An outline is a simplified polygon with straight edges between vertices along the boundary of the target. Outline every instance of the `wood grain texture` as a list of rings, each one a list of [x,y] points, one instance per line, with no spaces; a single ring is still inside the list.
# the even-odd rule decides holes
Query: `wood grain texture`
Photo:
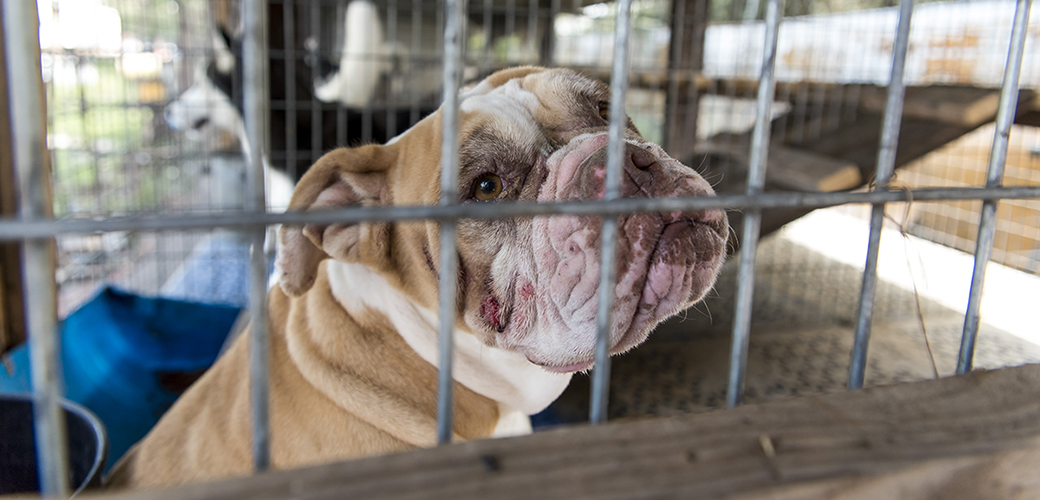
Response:
[[[903,116],[908,119],[935,121],[968,127],[972,127],[994,120],[999,105],[1000,91],[975,87],[934,85],[934,86],[912,86],[907,88],[904,99]],[[880,114],[884,111],[887,99],[887,91],[886,87],[864,86],[861,96],[860,109]],[[1025,89],[1020,92],[1020,102],[1026,103],[1031,101],[1034,95],[1033,91]]]
[[[187,499],[468,498],[733,498],[751,499],[880,498],[944,498],[981,492],[998,499],[1040,496],[1034,465],[1040,456],[1040,366],[1032,365],[945,379],[786,401],[676,418],[612,423],[604,426],[567,428],[520,438],[470,442],[450,446],[178,489],[109,498]]]
[[[862,183],[859,166],[849,161],[837,159],[799,148],[789,147],[774,143],[770,145],[767,159],[766,174],[766,181],[770,188],[808,192],[830,192],[853,189]],[[717,155],[726,155],[740,173],[746,178],[747,166],[750,162],[750,152],[748,148],[742,147],[743,141],[706,141],[698,145],[698,150],[704,154]]]
[[[20,247],[17,243],[0,243],[0,355],[25,340],[25,331],[23,307],[21,298]],[[6,52],[4,42],[2,17],[3,13],[0,9],[0,217],[9,218],[16,216],[18,204],[15,188],[17,180],[13,164],[13,152],[11,131],[9,119],[8,92],[6,69]]]

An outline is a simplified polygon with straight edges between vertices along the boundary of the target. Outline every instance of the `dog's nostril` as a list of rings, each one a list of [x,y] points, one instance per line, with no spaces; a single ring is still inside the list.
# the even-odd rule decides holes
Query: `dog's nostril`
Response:
[[[656,158],[652,153],[641,148],[631,148],[631,159],[632,163],[637,169],[644,170],[648,169],[652,164],[656,162]]]

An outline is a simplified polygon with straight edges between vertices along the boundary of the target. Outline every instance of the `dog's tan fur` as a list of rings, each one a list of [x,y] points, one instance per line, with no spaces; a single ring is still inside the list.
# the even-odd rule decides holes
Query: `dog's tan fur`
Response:
[[[385,320],[377,317],[351,318],[336,303],[321,272],[311,293],[293,299],[276,288],[271,291],[268,302],[271,318],[270,388],[271,456],[273,468],[294,467],[368,455],[401,451],[435,444],[437,370],[417,356]],[[121,461],[108,480],[109,485],[142,487],[163,486],[247,474],[251,471],[251,437],[248,378],[248,344],[244,334],[205,376],[191,388],[163,418],[159,425]],[[497,403],[455,383],[455,433],[458,440],[490,436],[498,418]],[[307,369],[335,390],[337,401],[307,381],[298,363],[306,363]]]
[[[269,292],[271,462],[277,469],[434,445],[436,431],[437,368],[420,341],[436,334],[425,311],[436,311],[439,226],[435,221],[317,225],[282,228],[279,285]],[[588,366],[592,348],[588,317],[581,317],[584,335],[534,326],[535,309],[510,309],[522,300],[534,308],[532,283],[519,292],[500,291],[519,279],[541,279],[540,287],[551,287],[552,267],[541,277],[502,278],[510,263],[524,259],[533,266],[531,235],[531,219],[497,221],[461,220],[458,231],[459,301],[456,328],[472,345],[470,363],[455,371],[454,433],[457,440],[489,437],[518,410],[533,414],[560,394],[576,366]],[[513,189],[504,200],[534,201],[549,174],[548,156],[553,150],[569,156],[576,146],[604,143],[606,123],[596,106],[610,94],[604,85],[563,70],[521,68],[496,73],[479,85],[475,95],[503,86],[507,98],[462,106],[460,186],[473,185],[476,176],[507,163],[500,172]],[[248,335],[243,335],[115,467],[108,484],[135,487],[160,486],[247,474],[251,463],[251,426],[248,379]],[[322,157],[299,182],[289,209],[308,210],[345,206],[430,205],[438,203],[441,115],[435,112],[389,145],[336,150]],[[624,245],[639,245],[648,265],[662,262],[688,274],[670,282],[661,277],[652,290],[628,289],[618,300],[673,294],[677,299],[630,332],[615,326],[613,353],[622,352],[643,341],[653,325],[706,294],[721,265],[726,237],[725,217],[720,210],[686,214],[632,216],[621,223]],[[641,138],[629,122],[629,154],[655,162],[636,167],[630,158],[628,188],[636,196],[712,195],[706,181]],[[410,325],[428,329],[422,338],[401,324],[398,312],[364,301],[370,285],[399,296],[403,312],[421,318]],[[587,199],[603,182],[591,160],[583,162],[567,196]],[[352,265],[375,277],[357,279],[332,272]],[[598,233],[598,218],[574,218],[588,235]],[[597,262],[598,238],[588,237],[586,242],[589,262]],[[624,270],[635,269],[637,256],[618,260]],[[665,239],[665,226],[685,232],[681,238]],[[462,368],[470,369],[467,386],[458,382]],[[651,256],[659,240],[669,250]],[[656,309],[658,301],[629,314]],[[459,201],[473,202],[462,187]]]
[[[328,257],[316,228],[308,227],[303,230],[319,246],[305,245],[294,261],[287,263],[281,286],[299,296],[293,297],[276,287],[269,292],[271,461],[274,468],[285,468],[435,445],[437,369],[419,358],[381,314],[350,316],[331,294],[322,261]],[[140,487],[163,486],[247,474],[251,471],[251,426],[248,379],[248,332],[244,333],[218,362],[178,400],[157,426],[120,461],[107,480],[108,485]],[[395,198],[407,204],[431,204],[429,185],[395,167],[400,148],[437,166],[437,149],[412,148],[409,141],[399,145],[337,150],[325,156],[309,170],[293,195],[292,209],[322,208],[317,198],[341,175],[352,176],[351,187],[361,206],[387,203],[386,184],[375,178],[386,175],[396,179]],[[380,271],[428,305],[436,304],[436,284],[423,269],[422,251],[411,247],[417,233],[436,233],[436,225],[424,223],[354,225],[341,231],[353,232],[350,249],[341,243],[334,251],[340,260],[358,262]],[[499,419],[498,403],[455,383],[455,438],[470,439],[490,436]],[[392,237],[376,237],[372,233],[394,233]],[[301,228],[285,228],[290,237]],[[420,259],[402,259],[406,255],[420,255]],[[426,133],[427,126],[412,133]]]

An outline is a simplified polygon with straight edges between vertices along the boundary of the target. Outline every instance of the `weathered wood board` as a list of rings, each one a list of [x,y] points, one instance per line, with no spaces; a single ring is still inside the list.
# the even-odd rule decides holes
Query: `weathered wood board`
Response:
[[[25,340],[25,331],[23,307],[21,296],[20,249],[17,243],[0,243],[0,354]],[[10,218],[16,216],[18,203],[16,197],[17,178],[14,169],[12,139],[9,119],[8,90],[6,70],[6,54],[3,33],[2,12],[0,12],[0,217]]]
[[[455,499],[559,498],[578,499],[643,498],[842,499],[877,498],[1034,498],[1040,495],[1034,467],[1040,457],[1040,366],[1034,365],[929,381],[765,404],[690,416],[560,429],[520,438],[468,442],[445,447],[194,486],[108,498],[176,499],[448,498]]]

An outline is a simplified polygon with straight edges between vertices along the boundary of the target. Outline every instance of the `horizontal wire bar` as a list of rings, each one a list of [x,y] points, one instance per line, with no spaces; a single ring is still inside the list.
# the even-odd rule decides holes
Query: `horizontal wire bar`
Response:
[[[376,222],[404,220],[499,219],[505,218],[556,215],[617,215],[621,214],[672,211],[693,211],[722,208],[730,209],[817,208],[849,204],[864,204],[963,200],[1040,199],[1040,185],[996,188],[932,188],[902,191],[819,193],[765,193],[751,196],[743,194],[679,198],[626,198],[615,200],[578,201],[547,203],[462,204],[447,206],[431,206],[350,207],[337,209],[278,213],[256,212],[223,212],[210,214],[125,216],[47,220],[0,219],[0,242],[97,232],[134,231],[202,230],[283,224],[288,225]]]

